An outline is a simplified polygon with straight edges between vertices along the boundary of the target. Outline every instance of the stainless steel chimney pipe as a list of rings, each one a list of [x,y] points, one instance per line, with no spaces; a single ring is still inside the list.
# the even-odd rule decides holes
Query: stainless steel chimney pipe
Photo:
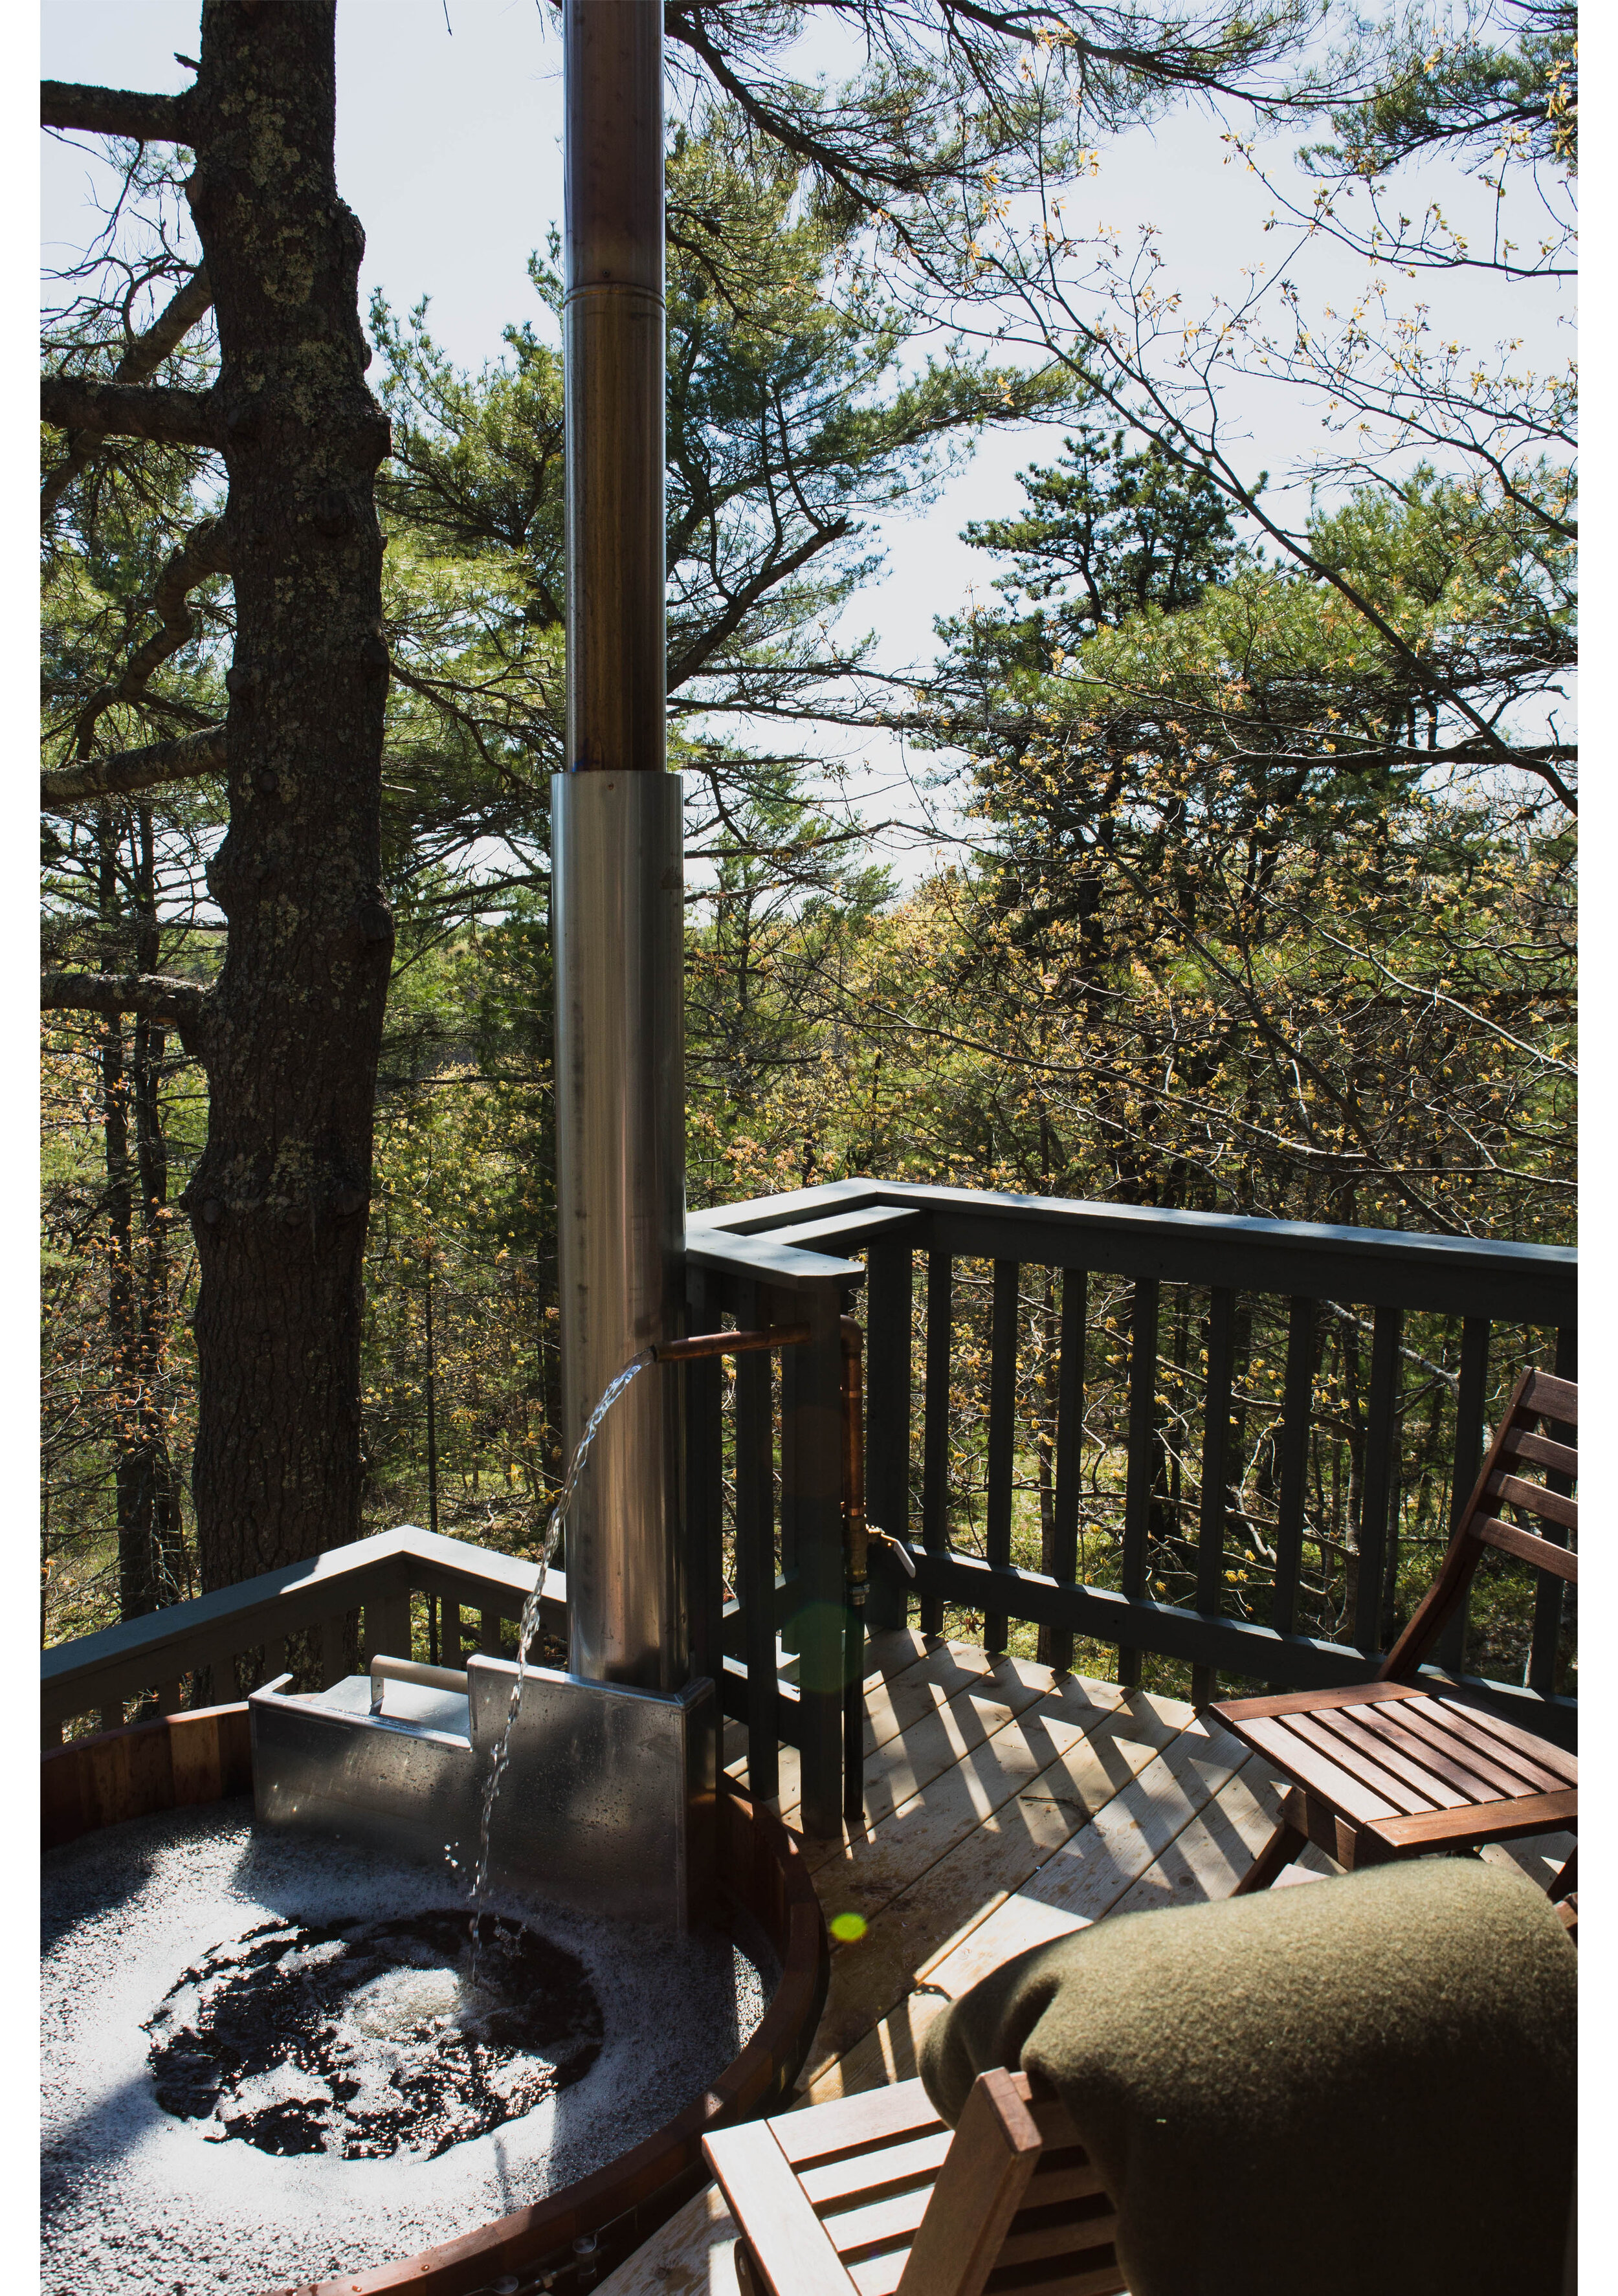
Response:
[[[566,772],[553,777],[553,931],[555,973],[558,1236],[564,1435],[575,1443],[606,1383],[637,1352],[676,1335],[684,1291],[683,882],[680,783],[666,771],[664,686],[664,383],[661,0],[565,0],[567,691]],[[678,1373],[649,1368],[627,1390],[598,1434],[566,1534],[572,1672],[668,1692],[686,1681],[689,1647],[681,1539]]]

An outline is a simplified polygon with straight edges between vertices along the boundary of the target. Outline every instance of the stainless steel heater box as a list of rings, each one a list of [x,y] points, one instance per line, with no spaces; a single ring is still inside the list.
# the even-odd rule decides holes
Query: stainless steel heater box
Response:
[[[714,1858],[716,1773],[712,1684],[703,1677],[665,1693],[530,1667],[494,1812],[489,1879],[491,1889],[541,1898],[576,1912],[687,1929],[705,1917]],[[514,1660],[474,1654],[463,1672],[378,1658],[369,1676],[353,1676],[318,1693],[291,1693],[284,1675],[249,1698],[257,1816],[265,1825],[313,1828],[440,1866],[464,1886],[476,1866],[486,1786],[518,1673]]]

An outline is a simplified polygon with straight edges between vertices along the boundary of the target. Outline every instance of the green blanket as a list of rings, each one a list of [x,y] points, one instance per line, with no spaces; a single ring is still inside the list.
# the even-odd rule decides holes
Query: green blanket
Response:
[[[920,2070],[933,2105],[953,2123],[979,2070],[1020,2066],[1049,2080],[1072,2113],[1119,2210],[1118,2255],[1132,2296],[1555,2296],[1562,2288],[1573,2161],[1575,1952],[1552,1906],[1517,1871],[1468,1859],[1427,1858],[1222,1902],[1113,1918],[1014,1957],[943,2012],[925,2036]]]

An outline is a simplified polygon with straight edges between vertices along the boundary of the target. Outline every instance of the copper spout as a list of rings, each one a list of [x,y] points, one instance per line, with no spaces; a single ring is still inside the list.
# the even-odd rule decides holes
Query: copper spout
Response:
[[[686,1361],[795,1345],[807,1341],[811,1334],[808,1323],[752,1331],[720,1331],[655,1344],[651,1353],[658,1363]]]

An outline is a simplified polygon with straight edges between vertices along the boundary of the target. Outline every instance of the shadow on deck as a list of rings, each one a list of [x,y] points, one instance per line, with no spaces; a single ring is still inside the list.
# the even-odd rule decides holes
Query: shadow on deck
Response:
[[[828,2003],[800,2081],[800,2101],[817,2103],[915,2076],[920,2038],[941,2007],[1014,1954],[1105,1916],[1228,1896],[1272,1832],[1280,1798],[1266,1763],[1187,1704],[907,1630],[874,1636],[866,1689],[866,1820],[836,1841],[809,1844],[810,1866],[826,1918],[854,1913],[866,1924],[863,1937],[834,1944]],[[734,2296],[733,2226],[716,2187],[707,2186],[602,2285],[600,2296]],[[1573,1845],[1558,1835],[1495,1847],[1545,1883]],[[797,1756],[781,1749],[781,1812],[789,1825],[799,1824]],[[1285,1878],[1299,1884],[1337,1870],[1313,1848]],[[732,1724],[724,1742],[727,1768],[744,1773],[747,1733]]]

